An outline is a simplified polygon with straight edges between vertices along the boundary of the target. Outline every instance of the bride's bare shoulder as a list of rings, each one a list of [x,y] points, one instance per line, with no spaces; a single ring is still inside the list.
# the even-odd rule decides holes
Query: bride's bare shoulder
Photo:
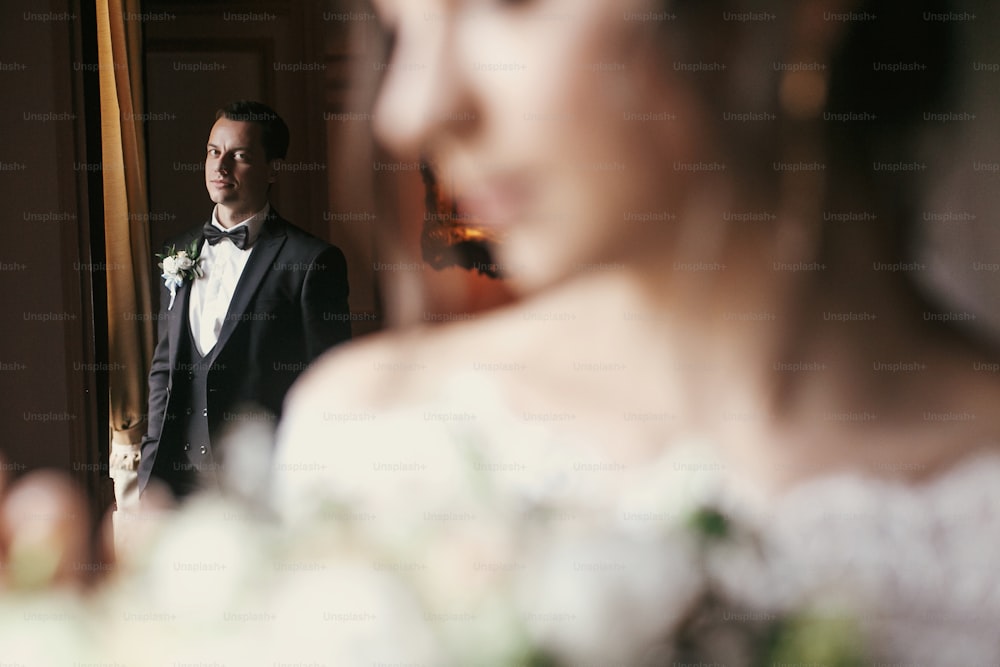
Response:
[[[493,333],[505,330],[502,324],[505,315],[483,316],[493,324],[475,320],[413,327],[373,334],[337,347],[320,357],[298,380],[288,397],[288,406],[319,402],[359,409],[385,407],[432,390],[442,378],[473,364],[487,351],[504,347],[503,337]]]
[[[498,368],[529,369],[520,373],[495,373],[488,376],[499,386],[538,380],[537,374],[553,365],[553,358],[584,354],[579,348],[579,323],[575,314],[585,312],[580,299],[558,293],[516,302],[457,321],[418,325],[370,335],[335,348],[315,362],[298,381],[289,396],[289,406],[309,400],[314,406],[335,404],[353,409],[379,409],[413,401],[432,394],[440,387],[442,380],[462,372]]]
[[[386,399],[390,389],[402,383],[409,384],[426,368],[428,352],[417,332],[399,332],[393,331],[373,334],[338,346],[317,359],[300,377],[288,394],[287,403],[289,407],[318,402],[355,407],[368,407]]]

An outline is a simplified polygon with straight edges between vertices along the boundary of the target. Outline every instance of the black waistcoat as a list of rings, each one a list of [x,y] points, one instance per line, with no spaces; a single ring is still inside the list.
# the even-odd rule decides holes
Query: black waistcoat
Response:
[[[169,459],[170,470],[164,475],[176,496],[183,497],[200,488],[218,486],[218,466],[212,446],[212,434],[209,427],[208,376],[217,355],[218,346],[213,347],[204,357],[197,351],[189,323],[184,328],[186,335],[181,337],[171,396],[178,420],[176,435],[169,444],[164,442],[172,450]]]

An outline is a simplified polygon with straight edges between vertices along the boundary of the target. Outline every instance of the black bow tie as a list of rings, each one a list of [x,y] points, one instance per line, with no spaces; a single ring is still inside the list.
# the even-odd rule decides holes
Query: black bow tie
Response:
[[[246,225],[241,226],[231,231],[224,231],[219,229],[210,222],[204,224],[203,233],[205,238],[210,245],[215,245],[224,239],[228,239],[238,248],[242,250],[246,248],[249,236],[249,231]]]

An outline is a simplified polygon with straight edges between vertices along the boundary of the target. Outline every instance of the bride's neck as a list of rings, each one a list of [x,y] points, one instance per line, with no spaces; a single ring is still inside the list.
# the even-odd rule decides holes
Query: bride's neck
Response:
[[[773,439],[777,433],[794,433],[803,439],[846,423],[857,424],[856,415],[879,415],[870,426],[912,425],[914,407],[949,383],[956,385],[957,376],[936,373],[973,353],[940,336],[923,322],[923,306],[899,275],[872,269],[873,255],[847,266],[828,266],[817,260],[783,261],[763,244],[755,246],[751,239],[742,239],[708,261],[653,261],[629,263],[623,270],[580,277],[560,290],[562,295],[589,309],[596,303],[615,305],[620,333],[615,345],[633,347],[637,354],[680,369],[673,377],[684,396],[683,415],[690,429],[716,432],[720,438],[745,437],[754,430],[760,439]]]

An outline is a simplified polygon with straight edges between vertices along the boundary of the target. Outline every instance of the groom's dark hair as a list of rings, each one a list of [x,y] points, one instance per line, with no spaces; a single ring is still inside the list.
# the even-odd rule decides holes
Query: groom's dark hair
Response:
[[[265,157],[267,161],[286,157],[290,138],[288,127],[284,121],[274,110],[260,102],[240,100],[231,103],[216,112],[216,119],[224,117],[230,120],[244,122],[251,122],[260,126],[262,131],[262,141],[265,151]]]

